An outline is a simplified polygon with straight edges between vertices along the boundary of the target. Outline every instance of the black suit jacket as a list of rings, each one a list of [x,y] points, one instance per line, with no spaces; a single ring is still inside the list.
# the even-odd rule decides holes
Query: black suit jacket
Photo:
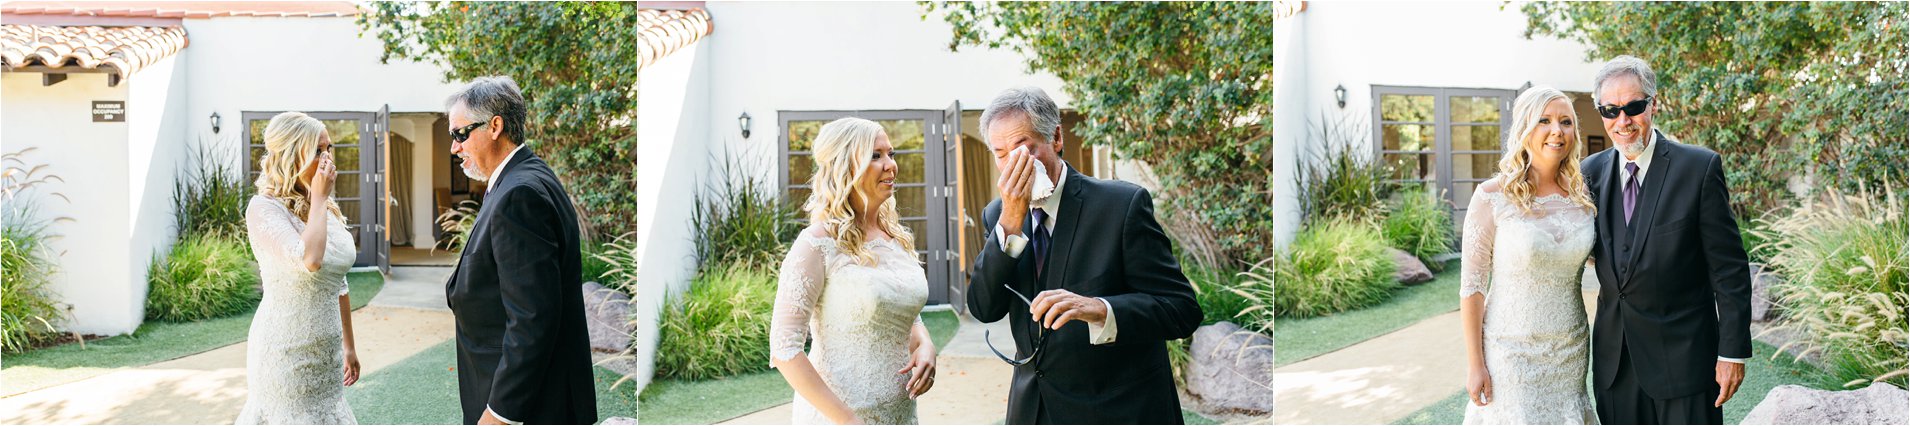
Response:
[[[1010,424],[1036,424],[1038,410],[1045,410],[1047,421],[1071,424],[1181,424],[1182,420],[1164,341],[1189,337],[1203,317],[1193,291],[1173,255],[1169,240],[1154,216],[1151,197],[1146,190],[1126,182],[1102,180],[1085,176],[1067,167],[1062,197],[1044,276],[1035,276],[1033,244],[1025,246],[1019,258],[1006,255],[993,228],[1000,216],[1001,202],[998,198],[984,212],[985,241],[971,271],[966,305],[978,320],[989,323],[1008,317],[1019,356],[1033,351],[1032,320],[1027,306],[1004,288],[1004,283],[1032,298],[1041,290],[1064,289],[1080,295],[1106,299],[1118,324],[1115,343],[1092,346],[1085,322],[1071,321],[1060,329],[1050,331],[1035,361],[1014,369],[1007,419]],[[1033,232],[1032,214],[1022,228],[1025,236]]]
[[[577,220],[568,195],[552,171],[526,147],[506,164],[495,185],[485,196],[457,266],[447,285],[447,299],[456,321],[459,387],[465,424],[476,423],[487,406],[505,419],[536,424],[594,424],[597,419],[593,372],[582,295],[580,238]]]
[[[1750,279],[1746,257],[1731,207],[1720,155],[1705,148],[1677,143],[1654,130],[1651,163],[1641,186],[1630,226],[1625,223],[1621,168],[1624,160],[1615,147],[1586,158],[1581,164],[1597,208],[1597,242],[1593,250],[1600,287],[1593,333],[1595,385],[1608,389],[1616,378],[1618,356],[1628,353],[1643,392],[1656,399],[1671,399],[1715,388],[1716,357],[1747,358],[1752,356],[1749,329]]]

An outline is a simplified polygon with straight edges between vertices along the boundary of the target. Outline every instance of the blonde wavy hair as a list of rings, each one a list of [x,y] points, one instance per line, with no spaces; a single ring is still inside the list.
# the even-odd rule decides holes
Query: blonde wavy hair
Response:
[[[318,159],[321,135],[326,131],[325,125],[318,120],[300,112],[284,112],[272,118],[265,128],[263,136],[265,152],[258,161],[260,174],[255,181],[255,187],[258,193],[276,200],[299,217],[304,218],[309,212],[308,190],[299,180],[299,175],[306,165]],[[327,210],[342,220],[344,216],[335,200],[327,200]]]
[[[1514,131],[1507,134],[1505,144],[1508,148],[1499,163],[1499,174],[1505,178],[1502,182],[1502,191],[1508,199],[1524,213],[1529,214],[1535,200],[1533,179],[1530,175],[1531,155],[1527,150],[1525,140],[1538,125],[1547,105],[1554,100],[1564,100],[1570,110],[1573,100],[1568,95],[1552,87],[1534,87],[1525,91],[1514,101],[1512,127]],[[1579,128],[1575,125],[1570,135],[1571,152],[1558,169],[1558,183],[1565,191],[1570,201],[1596,211],[1580,168],[1585,148]],[[1571,114],[1575,122],[1577,116],[1574,108]]]
[[[854,257],[860,265],[875,265],[876,256],[863,247],[867,239],[857,221],[857,200],[869,198],[857,185],[867,172],[877,137],[884,131],[879,124],[862,118],[848,117],[825,124],[820,130],[815,140],[812,154],[816,169],[810,182],[813,192],[802,208],[809,213],[811,223],[830,235],[836,242],[839,250]],[[879,226],[903,246],[904,250],[914,250],[913,234],[900,223],[895,198],[891,197],[876,208]]]

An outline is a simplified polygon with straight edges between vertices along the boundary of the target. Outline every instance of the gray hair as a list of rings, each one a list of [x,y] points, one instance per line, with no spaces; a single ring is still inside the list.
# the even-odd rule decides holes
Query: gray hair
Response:
[[[446,104],[447,111],[458,105],[466,106],[466,113],[464,117],[472,122],[488,121],[492,116],[502,117],[504,125],[502,131],[503,135],[513,143],[521,144],[525,142],[523,138],[527,111],[526,103],[518,86],[510,76],[488,76],[475,79],[461,88],[447,99]]]
[[[980,118],[980,129],[985,139],[989,133],[989,129],[996,118],[1018,114],[1027,118],[1035,131],[1051,143],[1056,141],[1056,131],[1060,123],[1060,115],[1058,106],[1042,89],[1030,86],[1007,89],[995,97],[983,112]]]
[[[1596,104],[1604,101],[1598,97],[1602,86],[1610,79],[1617,76],[1628,75],[1638,78],[1646,95],[1656,98],[1658,93],[1655,73],[1645,61],[1637,57],[1629,55],[1621,55],[1607,62],[1598,72],[1595,79],[1593,90],[1593,99]]]

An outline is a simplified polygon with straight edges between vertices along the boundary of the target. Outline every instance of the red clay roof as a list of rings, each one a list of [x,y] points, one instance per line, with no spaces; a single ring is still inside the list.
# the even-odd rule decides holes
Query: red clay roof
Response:
[[[247,17],[331,17],[354,16],[358,14],[357,6],[350,2],[342,1],[293,1],[289,2],[247,1],[222,2],[218,1],[152,2],[115,1],[99,2],[19,1],[0,4],[0,14],[13,15],[49,15],[117,17],[179,18]]]
[[[638,25],[642,29],[639,36],[639,67],[647,66],[679,49],[687,47],[711,33],[713,29],[713,24],[707,11],[701,8],[693,8],[684,10],[639,9]]]
[[[177,26],[164,27],[129,26],[125,27],[12,25],[0,25],[0,66],[11,71],[33,66],[42,66],[55,69],[70,67],[85,69],[106,69],[122,78],[129,76],[139,69],[172,55],[188,45],[185,29]]]

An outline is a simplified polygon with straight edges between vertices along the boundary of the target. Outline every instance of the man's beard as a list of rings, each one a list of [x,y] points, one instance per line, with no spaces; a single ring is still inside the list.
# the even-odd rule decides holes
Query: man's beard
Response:
[[[1634,158],[1645,152],[1650,141],[1650,136],[1648,132],[1647,135],[1643,136],[1639,140],[1629,144],[1620,144],[1619,148],[1622,154],[1629,158]]]
[[[474,160],[467,157],[461,157],[461,163],[459,167],[468,178],[481,182],[487,182],[489,177],[489,176],[473,168]]]

